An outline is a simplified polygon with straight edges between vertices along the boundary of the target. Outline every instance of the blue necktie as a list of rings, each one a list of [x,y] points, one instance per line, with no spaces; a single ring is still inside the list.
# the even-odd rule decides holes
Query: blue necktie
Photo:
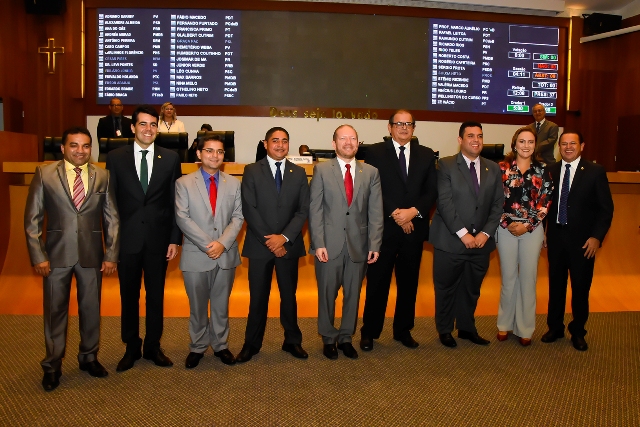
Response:
[[[476,196],[478,195],[479,191],[479,186],[476,169],[475,166],[475,162],[470,162],[470,174],[471,178],[474,188]]]
[[[566,163],[566,168],[563,179],[561,193],[559,208],[558,222],[563,225],[566,225],[568,221],[568,214],[567,207],[568,197],[570,189],[570,171],[571,165]]]
[[[282,182],[282,176],[280,168],[281,163],[283,162],[277,162],[275,163],[277,170],[276,168],[275,180],[277,192],[279,193],[281,188]]]
[[[407,169],[405,153],[404,154],[405,147],[400,145],[399,150],[400,148],[399,159],[399,163],[402,177],[405,182],[407,181]]]

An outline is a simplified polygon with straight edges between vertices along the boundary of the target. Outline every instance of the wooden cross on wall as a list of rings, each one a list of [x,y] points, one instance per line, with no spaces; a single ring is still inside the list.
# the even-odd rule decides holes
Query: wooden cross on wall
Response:
[[[48,45],[45,47],[38,47],[38,53],[47,54],[48,70],[48,74],[55,74],[55,55],[64,53],[64,47],[55,47],[55,43],[54,38],[48,38]]]

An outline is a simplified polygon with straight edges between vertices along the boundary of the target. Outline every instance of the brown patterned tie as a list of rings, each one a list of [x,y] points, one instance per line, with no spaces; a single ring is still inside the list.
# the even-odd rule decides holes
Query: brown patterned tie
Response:
[[[73,169],[76,173],[76,175],[73,186],[73,202],[77,210],[79,210],[85,198],[84,184],[82,180],[81,175],[82,170],[77,167]]]

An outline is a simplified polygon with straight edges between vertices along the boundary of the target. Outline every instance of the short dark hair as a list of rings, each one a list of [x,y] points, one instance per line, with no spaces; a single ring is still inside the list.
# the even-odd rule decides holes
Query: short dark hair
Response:
[[[563,136],[566,134],[574,134],[578,136],[579,142],[581,145],[584,141],[581,132],[577,131],[578,130],[565,129],[562,133],[558,139],[558,143],[562,137]]]
[[[132,115],[132,122],[135,126],[137,123],[137,119],[139,114],[142,113],[147,114],[153,116],[158,122],[159,118],[159,114],[153,106],[144,104],[146,105],[141,105],[137,107],[134,111]]]
[[[198,139],[197,148],[198,151],[202,151],[206,142],[209,141],[217,141],[222,143],[224,148],[224,142],[219,134],[212,134],[212,135],[208,135]]]
[[[390,117],[389,119],[389,123],[391,126],[394,122],[395,116],[396,115],[400,113],[409,113],[407,114],[411,115],[411,120],[415,125],[415,120],[413,114],[409,111],[405,109],[399,109],[395,111],[394,112]]]
[[[287,137],[288,140],[289,138],[289,134],[287,130],[281,127],[274,127],[270,129],[269,129],[266,134],[265,136],[265,140],[269,140],[269,139],[273,134],[274,133],[278,131],[281,131],[285,133]]]
[[[461,124],[461,125],[459,129],[459,137],[463,137],[466,128],[471,127],[479,127],[482,131],[482,124],[478,122],[474,121],[466,121]]]
[[[204,123],[206,124],[202,124],[201,129],[201,130],[206,129],[208,131],[213,131],[212,126],[210,124]]]
[[[92,138],[90,133],[88,129],[81,127],[77,126],[79,127],[72,127],[68,129],[65,130],[62,135],[62,141],[63,145],[66,145],[67,139],[69,135],[72,135],[83,134],[89,137],[90,143],[92,142]]]

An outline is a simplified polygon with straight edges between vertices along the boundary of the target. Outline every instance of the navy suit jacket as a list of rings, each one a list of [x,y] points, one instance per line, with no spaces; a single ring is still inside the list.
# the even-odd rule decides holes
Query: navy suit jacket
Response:
[[[148,188],[145,194],[140,183],[136,170],[134,156],[134,147],[129,145],[109,152],[107,158],[106,167],[110,172],[115,191],[118,208],[120,214],[121,238],[120,255],[139,253],[144,247],[146,251],[166,253],[169,244],[182,244],[182,234],[175,220],[175,181],[181,177],[181,166],[179,157],[175,152],[158,146],[154,146],[153,168]]]

